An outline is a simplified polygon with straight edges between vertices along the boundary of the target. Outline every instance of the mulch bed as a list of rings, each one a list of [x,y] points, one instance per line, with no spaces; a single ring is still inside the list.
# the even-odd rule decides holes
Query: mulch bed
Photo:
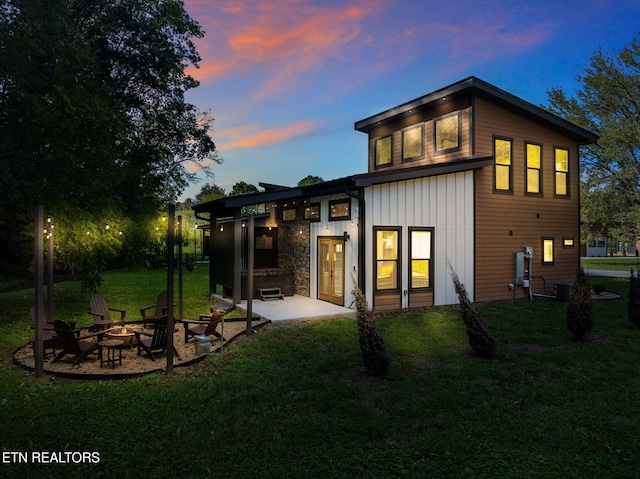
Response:
[[[116,363],[115,367],[105,364],[101,367],[97,352],[91,354],[77,366],[71,365],[76,358],[72,355],[66,355],[57,362],[50,364],[53,357],[51,350],[47,350],[43,368],[45,373],[61,377],[75,379],[121,379],[143,375],[162,370],[166,367],[166,355],[158,356],[154,362],[143,350],[139,356],[137,345],[120,347],[122,354],[122,364]],[[184,338],[184,326],[177,321],[176,326],[177,330],[174,334],[174,347],[180,357],[173,356],[173,366],[177,368],[194,364],[206,358],[207,356],[197,356],[193,336],[185,345]],[[246,334],[247,323],[246,319],[234,320],[227,319],[224,324],[224,348],[237,338]],[[30,342],[15,350],[13,356],[14,363],[28,370],[35,371],[35,361],[33,348]],[[221,344],[219,339],[212,338],[211,354],[219,353]],[[256,330],[271,322],[257,319],[252,322],[252,329]],[[140,324],[131,323],[132,326],[142,329]],[[89,331],[82,330],[81,336]],[[105,358],[107,353],[106,348],[103,353]],[[96,341],[97,337],[88,340]],[[144,329],[144,331],[152,332],[152,330]]]

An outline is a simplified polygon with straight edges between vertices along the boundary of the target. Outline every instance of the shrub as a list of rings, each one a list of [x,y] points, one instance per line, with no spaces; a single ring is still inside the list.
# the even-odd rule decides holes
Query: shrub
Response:
[[[628,309],[628,316],[630,321],[640,327],[640,273],[636,272],[634,275],[634,269],[631,269]]]
[[[566,314],[568,330],[572,333],[576,341],[583,341],[587,333],[593,329],[593,304],[591,294],[591,286],[588,278],[581,268],[576,274]]]
[[[468,297],[465,286],[461,282],[457,274],[449,262],[453,284],[458,297],[463,320],[466,328],[470,346],[478,356],[486,358],[492,358],[496,352],[496,341],[485,326],[478,312],[476,311]]]
[[[605,289],[605,286],[602,284],[595,284],[592,286],[593,292],[597,295],[599,295],[603,293]]]
[[[373,318],[373,314],[367,303],[366,298],[362,292],[356,286],[355,291],[355,295],[357,311],[357,321],[359,340],[364,366],[371,374],[378,376],[384,375],[388,372],[390,364],[390,359],[386,351],[384,340]]]

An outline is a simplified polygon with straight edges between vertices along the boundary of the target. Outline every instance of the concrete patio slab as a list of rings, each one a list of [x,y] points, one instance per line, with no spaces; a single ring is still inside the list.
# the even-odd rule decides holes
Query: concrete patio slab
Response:
[[[318,300],[303,296],[295,295],[293,296],[288,296],[281,300],[275,300],[263,301],[259,299],[254,299],[252,303],[252,307],[254,315],[258,315],[264,319],[274,321],[285,320],[308,319],[313,319],[333,317],[352,317],[356,315],[356,310],[343,307],[324,301]],[[246,311],[247,307],[247,300],[242,300],[236,307]],[[223,299],[228,302],[228,298]]]

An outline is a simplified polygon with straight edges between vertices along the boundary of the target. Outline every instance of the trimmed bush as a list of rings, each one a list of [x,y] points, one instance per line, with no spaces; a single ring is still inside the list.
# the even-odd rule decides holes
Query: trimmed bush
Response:
[[[632,269],[631,270],[629,289],[628,316],[630,321],[636,325],[640,327],[640,273],[636,272]]]
[[[583,341],[587,333],[593,329],[593,303],[591,293],[591,286],[587,276],[582,269],[577,271],[573,284],[566,315],[568,329],[572,334],[576,341]]]
[[[380,332],[378,327],[373,318],[373,314],[367,303],[366,298],[362,292],[356,286],[355,291],[356,306],[358,314],[357,321],[359,340],[364,365],[370,374],[378,376],[384,375],[388,372],[390,364],[390,359],[386,351],[384,339]]]
[[[476,311],[468,297],[465,286],[461,282],[457,274],[449,263],[451,271],[451,275],[455,290],[458,296],[462,316],[466,329],[469,340],[469,345],[478,356],[486,358],[492,358],[495,354],[497,349],[495,340],[484,324],[478,312]]]
[[[605,290],[605,286],[602,284],[595,284],[593,285],[592,286],[593,292],[597,295],[598,295],[602,294]]]

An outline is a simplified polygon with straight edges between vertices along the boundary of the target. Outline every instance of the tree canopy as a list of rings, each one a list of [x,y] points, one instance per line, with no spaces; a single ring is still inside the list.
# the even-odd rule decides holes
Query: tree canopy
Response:
[[[66,233],[86,228],[80,225],[120,221],[120,227],[135,227],[135,222],[155,213],[159,204],[177,199],[195,173],[186,165],[193,162],[207,173],[209,162],[219,162],[215,145],[208,133],[213,118],[185,101],[185,93],[199,84],[184,71],[200,60],[192,39],[204,36],[200,26],[190,18],[179,0],[0,0],[0,167],[4,173],[0,177],[0,241],[5,247],[0,255],[0,269],[25,269],[31,258],[33,247],[33,213],[37,204],[45,204],[48,213],[56,217],[57,225],[67,223]]]
[[[640,35],[618,52],[606,53],[599,49],[592,55],[589,66],[578,77],[581,87],[574,97],[568,97],[560,88],[548,91],[551,111],[578,125],[599,135],[598,144],[585,146],[581,151],[581,160],[583,240],[588,240],[589,235],[606,233],[618,241],[629,242],[635,240],[640,222]]]
[[[324,182],[324,179],[318,176],[316,176],[308,175],[308,176],[302,179],[298,182],[297,186],[305,186],[322,183]]]
[[[229,196],[237,196],[246,194],[257,193],[259,192],[258,188],[253,184],[249,184],[243,181],[240,181],[233,185],[232,190],[229,194]]]

